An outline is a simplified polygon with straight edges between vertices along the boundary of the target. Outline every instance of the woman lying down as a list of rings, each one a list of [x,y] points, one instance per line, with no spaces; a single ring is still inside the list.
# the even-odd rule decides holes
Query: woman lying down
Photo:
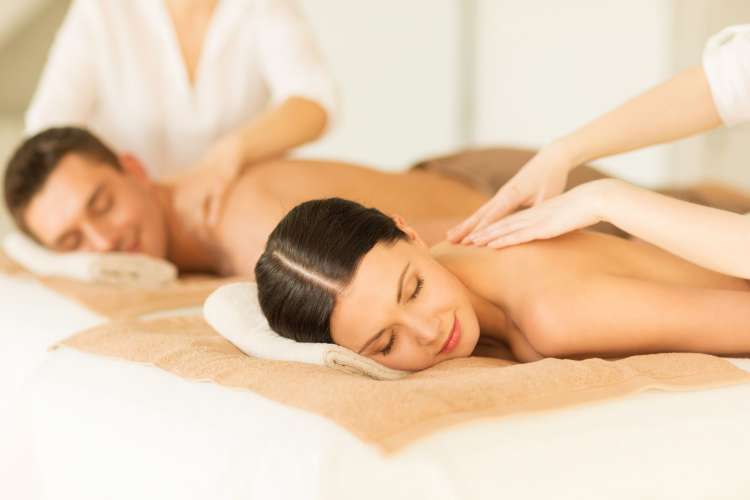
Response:
[[[509,357],[525,362],[547,357],[616,357],[640,353],[684,351],[718,354],[750,353],[750,283],[698,267],[650,245],[602,234],[581,231],[556,238],[497,250],[440,243],[430,249],[403,220],[346,200],[335,198],[302,203],[286,215],[271,234],[255,270],[260,305],[272,329],[284,336],[302,342],[333,342],[395,369],[417,371],[449,359],[475,355]]]

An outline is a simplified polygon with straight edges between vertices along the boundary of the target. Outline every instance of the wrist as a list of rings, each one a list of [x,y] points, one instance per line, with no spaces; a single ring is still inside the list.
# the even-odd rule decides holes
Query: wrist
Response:
[[[543,148],[544,154],[548,156],[559,169],[567,174],[576,167],[579,163],[576,162],[576,155],[574,154],[570,144],[569,145],[564,138],[553,141]]]
[[[223,149],[223,169],[225,173],[231,176],[236,176],[247,162],[250,155],[247,142],[242,133],[232,133],[221,140],[220,148]]]
[[[612,222],[612,208],[617,202],[618,196],[623,190],[627,189],[628,184],[618,179],[607,178],[590,182],[582,186],[589,190],[587,198],[591,201],[590,209],[598,222]]]
[[[557,151],[557,153],[567,167],[569,171],[582,164],[591,160],[592,159],[581,142],[574,133],[569,135],[564,136],[554,141],[552,145]]]

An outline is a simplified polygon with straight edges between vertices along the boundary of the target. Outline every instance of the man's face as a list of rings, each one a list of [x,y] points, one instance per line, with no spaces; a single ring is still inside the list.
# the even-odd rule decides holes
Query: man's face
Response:
[[[159,258],[166,257],[167,241],[165,220],[155,192],[151,188],[146,178],[129,171],[121,172],[102,162],[74,153],[65,156],[49,176],[41,190],[32,198],[24,214],[25,223],[32,233],[47,247],[60,252],[77,251],[107,252],[112,251],[142,253]]]

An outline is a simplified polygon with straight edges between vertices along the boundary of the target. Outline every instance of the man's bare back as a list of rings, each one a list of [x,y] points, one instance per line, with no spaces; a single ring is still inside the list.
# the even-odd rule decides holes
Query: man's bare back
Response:
[[[235,185],[224,208],[221,220],[213,236],[217,242],[223,255],[222,273],[252,275],[255,263],[260,255],[270,232],[288,211],[301,202],[313,199],[336,197],[351,199],[368,206],[375,207],[387,213],[402,216],[412,224],[430,245],[443,240],[445,231],[460,219],[471,213],[487,200],[486,196],[455,180],[432,173],[417,171],[398,173],[388,173],[355,165],[337,162],[283,159],[252,166]]]

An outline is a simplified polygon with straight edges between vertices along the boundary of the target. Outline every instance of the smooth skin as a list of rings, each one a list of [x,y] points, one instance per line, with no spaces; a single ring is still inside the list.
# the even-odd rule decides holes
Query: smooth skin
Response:
[[[716,128],[722,123],[713,100],[704,69],[697,66],[650,90],[544,148],[485,205],[448,233],[449,241],[497,248],[555,236],[602,221],[610,222],[626,232],[704,267],[742,278],[750,278],[750,217],[682,202],[617,181],[595,181],[596,186],[581,186],[561,196],[569,172],[578,165],[599,158],[674,140]],[[519,207],[533,207],[506,218]]]
[[[509,351],[518,361],[531,361],[547,357],[581,358],[594,356],[616,357],[642,353],[682,351],[721,354],[750,353],[750,283],[703,269],[650,245],[601,234],[580,231],[546,241],[538,241],[499,250],[442,243],[430,249],[416,236],[416,232],[395,218],[410,239],[388,246],[380,244],[364,256],[350,284],[339,295],[331,320],[332,338],[338,343],[394,369],[421,370],[445,360],[473,354],[502,356]],[[458,318],[462,334],[458,346],[449,353],[441,352],[451,331],[454,318]],[[403,292],[397,300],[399,287]]]
[[[39,242],[49,248],[62,252],[83,250],[99,252],[117,251],[142,253],[171,261],[181,271],[253,276],[255,263],[262,252],[270,232],[286,213],[297,204],[313,199],[333,197],[346,197],[390,213],[403,213],[413,221],[430,245],[441,241],[446,230],[486,201],[486,196],[460,182],[427,172],[387,173],[357,165],[335,162],[279,159],[260,163],[244,173],[233,183],[217,225],[209,231],[195,232],[179,210],[175,209],[176,195],[174,186],[149,179],[142,164],[132,155],[120,156],[122,172],[89,157],[71,153],[64,157],[29,203],[23,215],[25,225]]]

